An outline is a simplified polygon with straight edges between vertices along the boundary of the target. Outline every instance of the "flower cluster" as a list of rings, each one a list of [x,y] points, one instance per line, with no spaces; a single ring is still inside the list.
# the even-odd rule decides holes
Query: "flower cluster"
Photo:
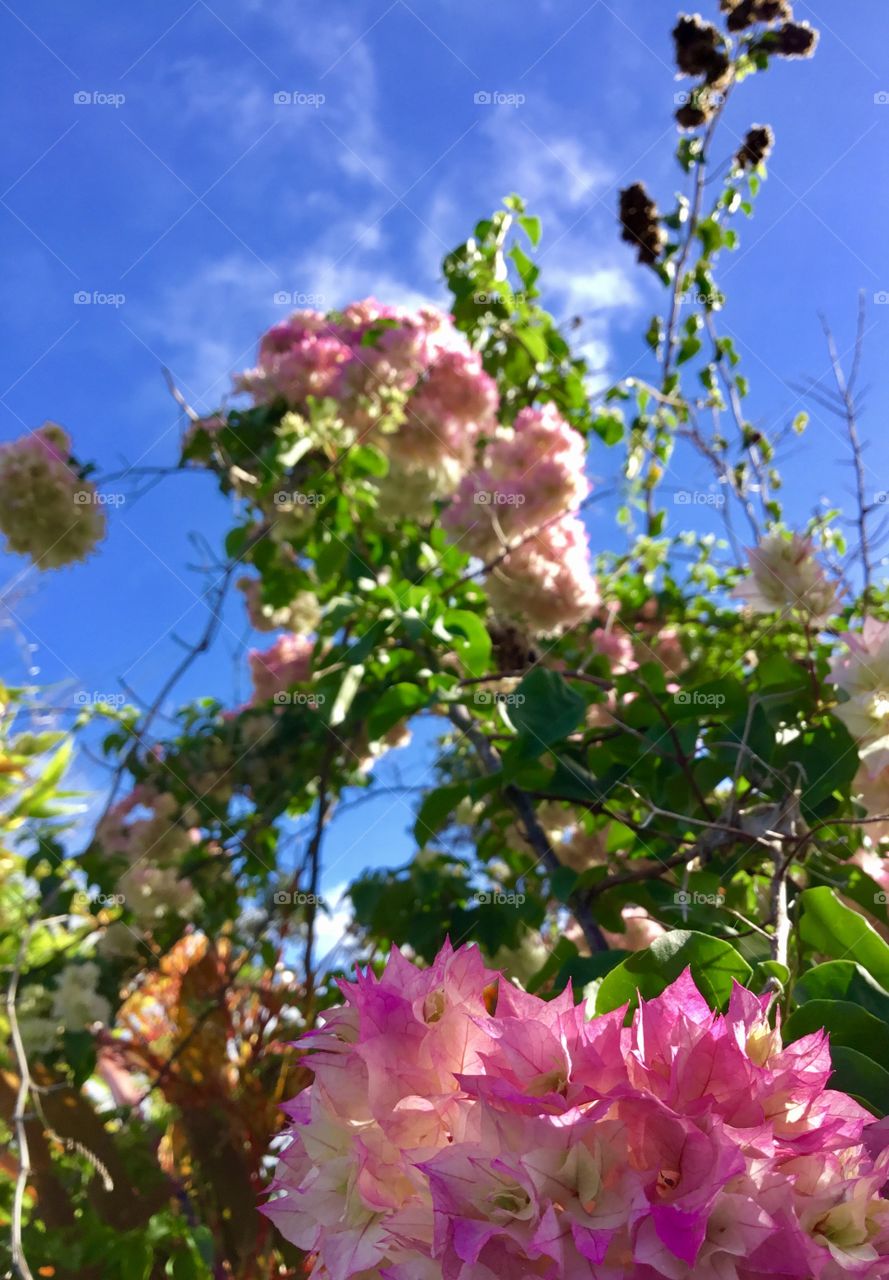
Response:
[[[471,464],[477,438],[495,426],[499,400],[494,380],[483,370],[481,360],[445,314],[429,306],[412,311],[366,299],[337,312],[300,311],[268,331],[261,341],[258,367],[238,376],[235,385],[260,403],[281,399],[295,410],[308,411],[308,398],[332,400],[346,428],[355,436],[371,440],[389,454],[400,471],[440,470],[443,461],[457,465],[450,487],[458,481],[461,469]]]
[[[835,709],[835,714],[844,722],[857,743],[862,763],[853,789],[868,814],[884,816],[889,812],[889,624],[866,618],[860,631],[844,633],[845,650],[835,656],[831,665],[831,681],[845,697]],[[885,824],[873,824],[867,830],[873,841],[884,837]]]
[[[266,650],[251,650],[248,655],[253,685],[253,705],[261,704],[286,693],[293,685],[304,683],[310,678],[313,643],[304,636],[285,632]]]
[[[310,591],[298,592],[288,604],[277,608],[265,603],[262,598],[262,584],[260,579],[245,576],[238,580],[237,586],[244,596],[249,620],[252,627],[259,631],[272,631],[280,629],[288,629],[294,632],[307,633],[315,630],[321,618],[321,610],[316,596]]]
[[[826,1088],[831,1068],[826,1036],[821,1031],[785,1048],[767,1019],[769,1000],[735,986],[726,1016],[711,1012],[687,971],[657,999],[641,1004],[627,1028],[624,1008],[589,1022],[569,991],[550,1003],[522,992],[486,969],[476,949],[445,946],[431,968],[420,972],[395,950],[379,980],[371,972],[341,986],[347,1003],[301,1041],[315,1073],[313,1086],[286,1107],[292,1122],[265,1211],[289,1241],[318,1256],[313,1274],[331,1280],[496,1280],[517,1275],[553,1280],[622,1280],[631,1275],[654,1280],[745,1280],[781,1274],[824,1280],[885,1274],[889,1259],[889,1205],[880,1195],[889,1173],[886,1129],[849,1097]]]
[[[110,1002],[97,989],[100,976],[99,966],[90,960],[81,963],[65,965],[51,990],[37,984],[29,987],[20,1005],[19,1029],[27,1052],[45,1054],[51,1052],[57,1044],[63,1030],[79,1032],[91,1027],[96,1023],[108,1024],[112,1018]]]
[[[43,427],[13,442],[0,446],[0,529],[6,537],[8,551],[29,556],[39,570],[57,568],[86,558],[105,534],[105,517],[93,485],[82,479],[71,461],[69,435],[56,424],[47,422]]]
[[[464,549],[484,559],[507,547],[516,537],[535,530],[575,509],[590,491],[584,472],[585,448],[582,436],[565,421],[551,403],[541,408],[526,408],[518,414],[513,429],[503,430],[489,443],[480,466],[465,476],[442,520]]]
[[[158,791],[148,783],[138,785],[121,801],[112,807],[97,828],[97,840],[108,855],[124,857],[129,864],[120,878],[119,886],[126,905],[138,922],[147,927],[171,912],[186,917],[192,915],[200,901],[190,881],[179,874],[182,860],[200,839],[200,830],[187,824],[188,816],[182,814],[180,804],[171,793]]]
[[[585,528],[574,512],[590,490],[584,472],[585,448],[583,439],[550,403],[540,408],[526,408],[518,414],[512,429],[500,431],[486,447],[479,466],[465,476],[442,520],[459,547],[494,565],[486,583],[493,610],[501,615],[524,618],[535,632],[549,635],[588,617],[599,602],[598,588],[591,575]]]
[[[481,358],[443,313],[430,306],[408,311],[368,299],[336,312],[300,311],[268,331],[261,341],[257,368],[237,376],[236,387],[260,402],[285,401],[290,410],[283,421],[303,424],[309,433],[320,402],[331,407],[346,444],[362,438],[386,453],[390,470],[378,485],[378,508],[383,519],[432,518],[436,502],[452,499],[443,517],[447,529],[462,549],[484,559],[501,558],[488,583],[493,609],[502,614],[526,619],[537,633],[552,634],[587,617],[598,602],[598,592],[590,571],[585,529],[574,513],[587,493],[584,440],[551,405],[521,410],[512,428],[498,426],[499,398],[495,382],[483,369]],[[272,539],[287,539],[311,522],[315,509],[276,493],[272,525]],[[261,630],[285,626],[298,631],[287,610],[263,606],[257,584],[245,581],[250,618]],[[256,485],[256,477],[239,474],[238,485]]]
[[[812,540],[793,534],[788,538],[777,532],[768,535],[754,548],[748,549],[750,575],[734,589],[734,597],[744,599],[755,612],[767,613],[797,610],[817,621],[828,617],[838,609],[838,585],[830,581],[816,558]]]

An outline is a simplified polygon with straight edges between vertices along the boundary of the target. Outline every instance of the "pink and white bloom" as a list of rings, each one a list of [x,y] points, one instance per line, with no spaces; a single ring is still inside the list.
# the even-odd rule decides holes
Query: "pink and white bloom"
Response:
[[[525,408],[518,414],[513,428],[496,435],[486,450],[481,466],[465,477],[442,521],[462,548],[486,560],[527,532],[543,529],[546,524],[574,511],[590,491],[584,471],[586,450],[583,437],[560,415],[553,404],[547,404],[540,408]]]
[[[889,624],[866,618],[859,632],[847,632],[841,638],[847,648],[832,661],[830,678],[834,685],[848,697],[835,708],[835,713],[845,724],[858,743],[863,758],[870,758],[869,772],[873,774],[882,766],[889,751]]]
[[[69,436],[59,425],[48,421],[42,427],[19,439],[0,446],[0,530],[6,536],[7,551],[30,557],[36,568],[43,570],[60,567],[86,559],[105,535],[106,525],[104,510],[94,485],[80,477],[71,460]]]
[[[521,991],[484,966],[476,949],[445,947],[429,970],[418,970],[394,949],[381,978],[369,972],[341,985],[346,1003],[300,1041],[315,1074],[312,1086],[286,1107],[292,1125],[265,1210],[288,1240],[317,1255],[313,1274],[325,1280],[505,1280],[520,1276],[549,1280],[689,1280],[832,1279],[885,1276],[889,1267],[889,1205],[883,1195],[889,1172],[889,1133],[853,1100],[827,1088],[831,1067],[826,1036],[818,1032],[784,1048],[768,1017],[770,1000],[736,986],[725,1016],[710,1010],[687,971],[658,998],[641,1004],[626,1028],[623,1009],[589,1021],[568,990],[550,1003]]]
[[[600,603],[598,585],[591,571],[586,530],[578,517],[567,516],[526,538],[492,569],[486,580],[489,601],[494,612],[503,616],[522,619],[537,635],[552,635],[589,618]]]
[[[249,650],[248,658],[253,684],[252,704],[256,705],[274,699],[284,701],[286,693],[295,685],[304,683],[310,679],[313,643],[304,636],[290,633],[280,636],[267,650]]]
[[[816,558],[813,541],[794,533],[787,539],[779,533],[772,533],[763,538],[756,548],[748,548],[749,575],[734,588],[733,595],[745,601],[757,613],[768,613],[798,610],[816,620],[828,618],[838,609],[838,585],[828,579],[823,568]]]

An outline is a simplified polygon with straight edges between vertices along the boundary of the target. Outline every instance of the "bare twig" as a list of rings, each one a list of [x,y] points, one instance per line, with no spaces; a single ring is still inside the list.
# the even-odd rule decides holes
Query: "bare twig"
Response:
[[[869,537],[868,518],[873,508],[867,498],[862,446],[858,430],[858,407],[856,395],[856,384],[861,365],[866,323],[866,306],[863,292],[860,296],[854,351],[850,373],[846,375],[833,334],[825,317],[821,317],[839,400],[842,404],[844,419],[851,449],[856,488],[859,553],[864,587],[861,603],[862,616],[867,616],[872,591],[873,563]]]

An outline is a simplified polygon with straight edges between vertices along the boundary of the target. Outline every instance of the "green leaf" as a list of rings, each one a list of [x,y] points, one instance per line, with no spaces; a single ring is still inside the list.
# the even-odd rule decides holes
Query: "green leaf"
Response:
[[[469,785],[465,782],[457,782],[443,785],[427,793],[422,801],[414,827],[414,836],[420,847],[425,846],[427,840],[441,829],[462,800],[469,794]]]
[[[550,352],[545,338],[540,329],[527,327],[516,330],[516,336],[531,356],[534,361],[539,364],[545,363],[550,358]]]
[[[363,678],[365,668],[361,663],[347,668],[331,710],[330,721],[331,726],[337,726],[344,720],[359,689]]]
[[[521,751],[514,754],[522,759],[538,755],[552,744],[563,739],[578,725],[586,709],[586,701],[569,686],[559,674],[542,667],[536,667],[524,677],[515,691],[510,709],[510,718],[521,739]],[[507,754],[514,755],[512,746]]]
[[[656,997],[689,966],[698,989],[712,1008],[725,1006],[731,993],[733,980],[747,986],[752,975],[752,968],[734,948],[722,940],[693,931],[673,931],[658,939],[646,950],[632,954],[604,978],[597,995],[596,1013],[606,1013],[628,1002],[634,1008],[639,996],[649,1000]]]
[[[860,964],[883,988],[889,988],[889,947],[864,917],[841,903],[832,890],[825,886],[805,890],[800,898],[801,914],[799,930],[801,939],[811,950],[839,960],[850,960]]]
[[[682,365],[699,353],[702,347],[701,339],[696,336],[688,336],[682,343],[679,349],[676,361],[677,365]]]
[[[831,1053],[834,1072],[830,1080],[830,1088],[850,1094],[880,1117],[889,1113],[889,1072],[871,1058],[847,1046],[837,1046]]]
[[[850,785],[860,765],[856,745],[845,725],[838,718],[830,717],[825,723],[795,738],[775,754],[773,765],[779,769],[797,769],[802,783],[802,801],[805,808],[823,817],[822,808],[836,790],[848,796]],[[834,808],[836,804],[831,802],[827,807]]]
[[[580,956],[576,945],[564,936],[560,936],[544,964],[527,982],[527,988],[529,992],[534,993],[548,981],[556,976],[564,966]]]
[[[567,903],[578,882],[578,873],[568,866],[561,866],[553,872],[550,878],[550,886],[553,896],[560,902]]]
[[[531,215],[526,215],[518,218],[519,223],[525,231],[533,247],[537,247],[540,240],[542,229],[541,218]]]
[[[843,1045],[869,1057],[884,1056],[887,1037],[887,1027],[882,1021],[863,1009],[848,1001],[825,999],[810,1001],[792,1013],[782,1029],[785,1043],[790,1043],[823,1028],[830,1034],[831,1048]]]
[[[395,724],[411,715],[427,704],[429,695],[424,689],[415,684],[403,682],[389,687],[378,700],[368,719],[368,733],[371,740],[377,740],[390,730]]]
[[[479,616],[467,610],[451,609],[444,614],[442,621],[455,652],[464,668],[470,675],[480,677],[490,670],[492,642],[484,623]]]
[[[850,960],[834,960],[817,965],[803,974],[793,988],[793,999],[800,1004],[810,1001],[847,1001],[853,1003],[889,1025],[889,992],[883,990],[861,966]]]

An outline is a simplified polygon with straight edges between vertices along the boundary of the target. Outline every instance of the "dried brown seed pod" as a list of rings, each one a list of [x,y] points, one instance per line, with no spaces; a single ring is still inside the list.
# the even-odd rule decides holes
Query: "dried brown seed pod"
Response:
[[[767,159],[774,145],[775,140],[774,133],[769,125],[754,125],[748,132],[741,147],[735,156],[736,164],[743,170],[754,169]]]
[[[761,22],[770,23],[775,21],[792,19],[792,10],[787,0],[721,0],[721,9],[728,14],[727,26],[729,31],[740,31]]]
[[[724,52],[722,37],[717,28],[704,20],[699,14],[681,16],[673,32],[677,65],[680,72],[686,75],[713,78],[723,74],[728,64],[728,60]]]
[[[819,32],[805,22],[801,23],[787,22],[777,32],[777,42],[774,49],[780,56],[789,58],[796,57],[804,58],[813,56],[818,43]]]
[[[619,216],[622,227],[622,239],[636,248],[638,261],[646,265],[653,265],[661,255],[666,241],[665,233],[660,223],[660,217],[657,207],[642,183],[636,183],[620,192]]]

